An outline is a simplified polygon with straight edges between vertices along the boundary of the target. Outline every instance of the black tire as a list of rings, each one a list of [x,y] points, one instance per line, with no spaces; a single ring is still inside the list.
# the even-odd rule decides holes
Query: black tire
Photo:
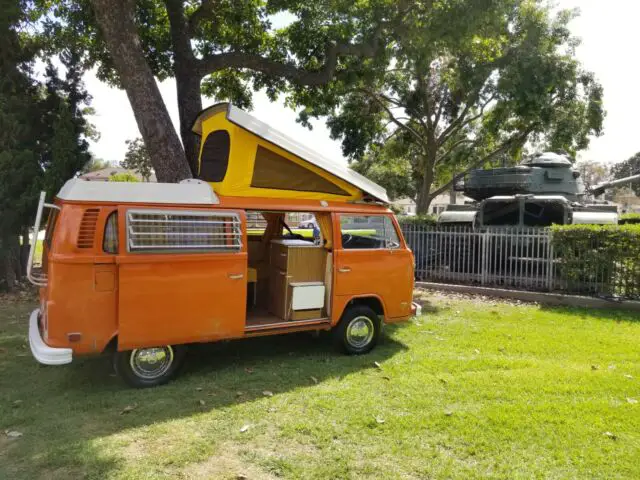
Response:
[[[146,388],[153,387],[167,383],[176,375],[183,363],[186,351],[186,347],[182,345],[169,346],[165,346],[114,352],[114,366],[116,371],[125,382],[129,385],[136,388]],[[165,355],[161,358],[156,358],[150,361],[140,357],[144,355]]]
[[[354,355],[365,354],[372,350],[378,342],[381,331],[381,324],[378,315],[369,307],[362,305],[348,307],[344,312],[340,321],[333,331],[334,343],[339,350],[350,355]]]

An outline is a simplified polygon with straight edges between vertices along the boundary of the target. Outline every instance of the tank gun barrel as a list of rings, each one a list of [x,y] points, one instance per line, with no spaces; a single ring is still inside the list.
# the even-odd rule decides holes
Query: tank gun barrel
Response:
[[[591,193],[595,196],[601,195],[608,189],[623,185],[634,182],[640,180],[640,174],[636,174],[631,176],[619,179],[601,183],[595,186],[591,189]]]

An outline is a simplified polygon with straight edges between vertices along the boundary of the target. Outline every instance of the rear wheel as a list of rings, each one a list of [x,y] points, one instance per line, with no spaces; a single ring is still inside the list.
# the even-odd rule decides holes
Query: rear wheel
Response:
[[[131,386],[138,388],[146,388],[164,384],[173,378],[183,363],[186,347],[180,345],[174,346],[168,345],[166,346],[152,347],[116,352],[114,358],[114,365],[117,373]]]
[[[348,354],[362,354],[367,353],[373,349],[377,343],[380,335],[381,325],[378,316],[373,310],[366,306],[354,306],[348,308],[344,313],[338,325],[333,332],[334,338],[334,342],[338,348]]]

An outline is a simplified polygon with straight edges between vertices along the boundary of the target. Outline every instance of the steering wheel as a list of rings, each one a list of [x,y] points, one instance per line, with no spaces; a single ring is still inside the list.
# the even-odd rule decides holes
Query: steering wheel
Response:
[[[342,245],[344,246],[351,242],[351,241],[353,238],[353,236],[351,234],[345,233],[343,234],[342,235]]]
[[[292,239],[305,240],[305,239],[301,234],[297,234],[293,232],[287,224],[283,222],[283,226],[288,232],[288,237]]]

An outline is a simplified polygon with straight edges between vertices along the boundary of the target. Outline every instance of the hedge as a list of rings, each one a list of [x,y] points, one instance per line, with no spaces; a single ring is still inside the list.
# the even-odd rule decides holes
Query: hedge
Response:
[[[640,224],[640,213],[627,213],[629,214],[625,214],[621,215],[620,220],[620,224],[624,225],[627,224]]]
[[[559,277],[567,289],[584,293],[632,298],[640,298],[640,225],[566,225],[552,227],[552,244],[554,249]]]
[[[399,216],[398,219],[399,223],[403,225],[420,226],[433,226],[437,224],[437,217],[430,215],[418,215],[414,216]]]

